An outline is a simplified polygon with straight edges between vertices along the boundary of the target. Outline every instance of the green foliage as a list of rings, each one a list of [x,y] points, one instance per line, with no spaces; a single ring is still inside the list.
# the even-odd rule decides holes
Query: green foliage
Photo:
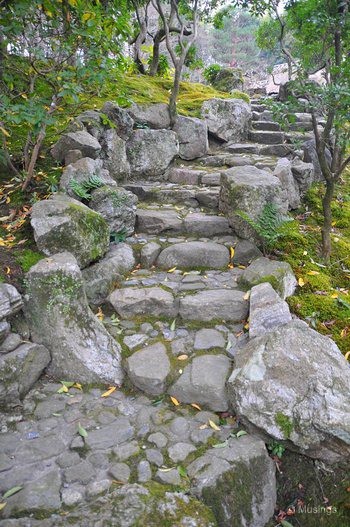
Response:
[[[70,182],[70,187],[73,192],[80,198],[89,201],[91,198],[91,191],[101,187],[105,183],[97,176],[92,174],[89,179],[80,183],[73,179]]]
[[[283,434],[285,439],[289,439],[294,427],[292,422],[288,416],[281,412],[278,412],[275,416],[275,421],[281,430]]]
[[[286,224],[290,222],[290,219],[283,216],[279,213],[278,209],[274,203],[266,203],[261,214],[256,221],[251,218],[245,213],[240,212],[239,215],[248,222],[250,226],[254,229],[256,233],[262,241],[264,252],[272,249],[283,233],[282,229]]]
[[[203,74],[203,76],[207,82],[211,84],[215,79],[217,75],[222,68],[219,64],[212,64],[204,69]]]
[[[164,54],[159,54],[159,59],[157,71],[157,75],[160,77],[164,77],[165,78],[169,77],[170,71],[170,65],[168,59],[168,57]],[[152,62],[152,56],[150,55],[147,61],[147,62],[149,66]]]
[[[30,249],[26,249],[24,250],[19,252],[16,256],[16,260],[19,264],[24,272],[28,272],[32,266],[39,262],[40,260],[44,258],[44,255]]]
[[[272,441],[272,442],[268,444],[268,449],[274,457],[275,456],[276,456],[281,459],[286,449],[282,444],[276,441]]]
[[[122,229],[122,230],[118,232],[112,231],[110,234],[110,239],[111,243],[120,243],[125,241],[127,237],[127,233],[125,229]]]
[[[188,50],[184,64],[190,69],[193,70],[201,68],[204,66],[203,61],[198,57],[197,53],[197,49],[195,45],[193,43]],[[181,47],[178,43],[175,47],[175,51],[177,55],[181,55]]]

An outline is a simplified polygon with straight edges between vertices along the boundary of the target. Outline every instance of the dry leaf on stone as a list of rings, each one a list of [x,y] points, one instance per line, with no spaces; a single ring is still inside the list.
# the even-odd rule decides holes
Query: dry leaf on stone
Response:
[[[180,404],[178,400],[174,397],[170,396],[170,398],[172,402],[175,406],[179,406]]]
[[[221,430],[219,426],[218,426],[211,420],[208,421],[211,428],[217,431],[220,431]]]
[[[108,390],[101,395],[101,397],[107,397],[111,395],[114,391],[116,391],[117,388],[114,386],[110,386]]]

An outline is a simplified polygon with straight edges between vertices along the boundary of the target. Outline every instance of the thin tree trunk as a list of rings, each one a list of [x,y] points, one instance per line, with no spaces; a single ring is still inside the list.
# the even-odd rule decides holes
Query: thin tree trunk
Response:
[[[177,115],[177,108],[176,103],[179,92],[180,87],[181,75],[183,64],[181,63],[176,65],[174,79],[172,88],[169,100],[169,110],[171,127],[173,127],[175,123]]]
[[[157,75],[159,63],[161,38],[160,40],[157,34],[154,39],[153,48],[152,59],[149,72],[150,76],[154,76]]]
[[[322,229],[322,251],[325,262],[328,264],[330,263],[331,247],[331,235],[330,237],[332,226],[332,215],[331,206],[334,195],[335,189],[335,180],[330,178],[326,180],[326,190],[322,202],[324,219]]]

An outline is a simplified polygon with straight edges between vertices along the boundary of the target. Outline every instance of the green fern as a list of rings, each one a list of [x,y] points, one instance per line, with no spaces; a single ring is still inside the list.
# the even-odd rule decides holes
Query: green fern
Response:
[[[261,214],[256,221],[243,212],[237,212],[241,217],[246,220],[249,225],[253,228],[260,239],[261,239],[264,251],[271,250],[282,235],[282,227],[291,220],[282,215],[274,203],[266,203]]]
[[[91,175],[89,179],[80,183],[73,179],[70,182],[70,188],[74,193],[77,196],[82,199],[89,201],[91,198],[91,191],[95,189],[99,188],[105,184],[102,179],[95,175]]]

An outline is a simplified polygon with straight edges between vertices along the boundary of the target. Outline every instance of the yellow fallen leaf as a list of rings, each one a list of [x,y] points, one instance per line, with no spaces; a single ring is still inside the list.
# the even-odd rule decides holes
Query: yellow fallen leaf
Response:
[[[7,274],[8,276],[11,272],[10,266],[9,268],[8,265],[5,269],[6,276]]]
[[[177,360],[183,361],[188,359],[188,355],[184,354],[183,354],[179,356],[178,355]]]
[[[346,360],[350,360],[350,349],[347,353],[346,351],[345,358]]]
[[[210,420],[208,421],[211,428],[217,431],[220,431],[220,427],[215,424],[212,420]]]
[[[161,469],[157,469],[161,472],[168,472],[174,469],[172,468],[159,468]]]
[[[172,402],[175,406],[179,406],[180,404],[178,400],[174,397],[170,396],[170,398]]]
[[[201,407],[197,404],[195,403],[191,403],[191,406],[196,409],[200,411],[201,411]]]
[[[307,274],[307,275],[316,276],[314,275],[319,275],[320,273],[318,271],[310,270],[312,271],[308,271]]]
[[[4,502],[0,503],[0,511],[3,510],[7,503],[8,502]]]
[[[242,265],[238,265],[238,268],[241,269],[246,269],[246,266]]]
[[[169,273],[175,272],[174,271],[178,268],[176,266],[172,268],[167,271]]]
[[[244,325],[244,329],[248,330],[249,328],[249,322],[248,322]]]
[[[348,327],[344,328],[343,328],[340,334],[341,338],[345,338],[348,335],[349,329]]]
[[[228,263],[228,267],[229,269],[233,269],[234,267],[234,266],[231,262],[229,265]]]
[[[299,278],[298,280],[298,284],[301,288],[302,287],[305,285],[305,280],[304,282],[303,278]]]
[[[338,298],[338,293],[335,293],[331,295],[331,298],[335,299]]]
[[[248,300],[250,297],[250,291],[248,291],[244,296],[243,298],[244,300]]]
[[[230,258],[233,259],[235,253],[235,249],[232,247],[230,247]]]
[[[75,383],[73,386],[73,387],[78,389],[81,390],[82,390],[82,385],[79,383]]]
[[[116,389],[116,387],[114,386],[110,386],[108,390],[101,395],[101,397],[107,397],[111,395]]]
[[[102,307],[99,307],[97,312],[96,317],[101,321],[103,321],[104,317],[104,314],[101,308]]]
[[[10,137],[9,131],[8,133],[7,130],[2,127],[0,127],[0,131],[7,137]]]

